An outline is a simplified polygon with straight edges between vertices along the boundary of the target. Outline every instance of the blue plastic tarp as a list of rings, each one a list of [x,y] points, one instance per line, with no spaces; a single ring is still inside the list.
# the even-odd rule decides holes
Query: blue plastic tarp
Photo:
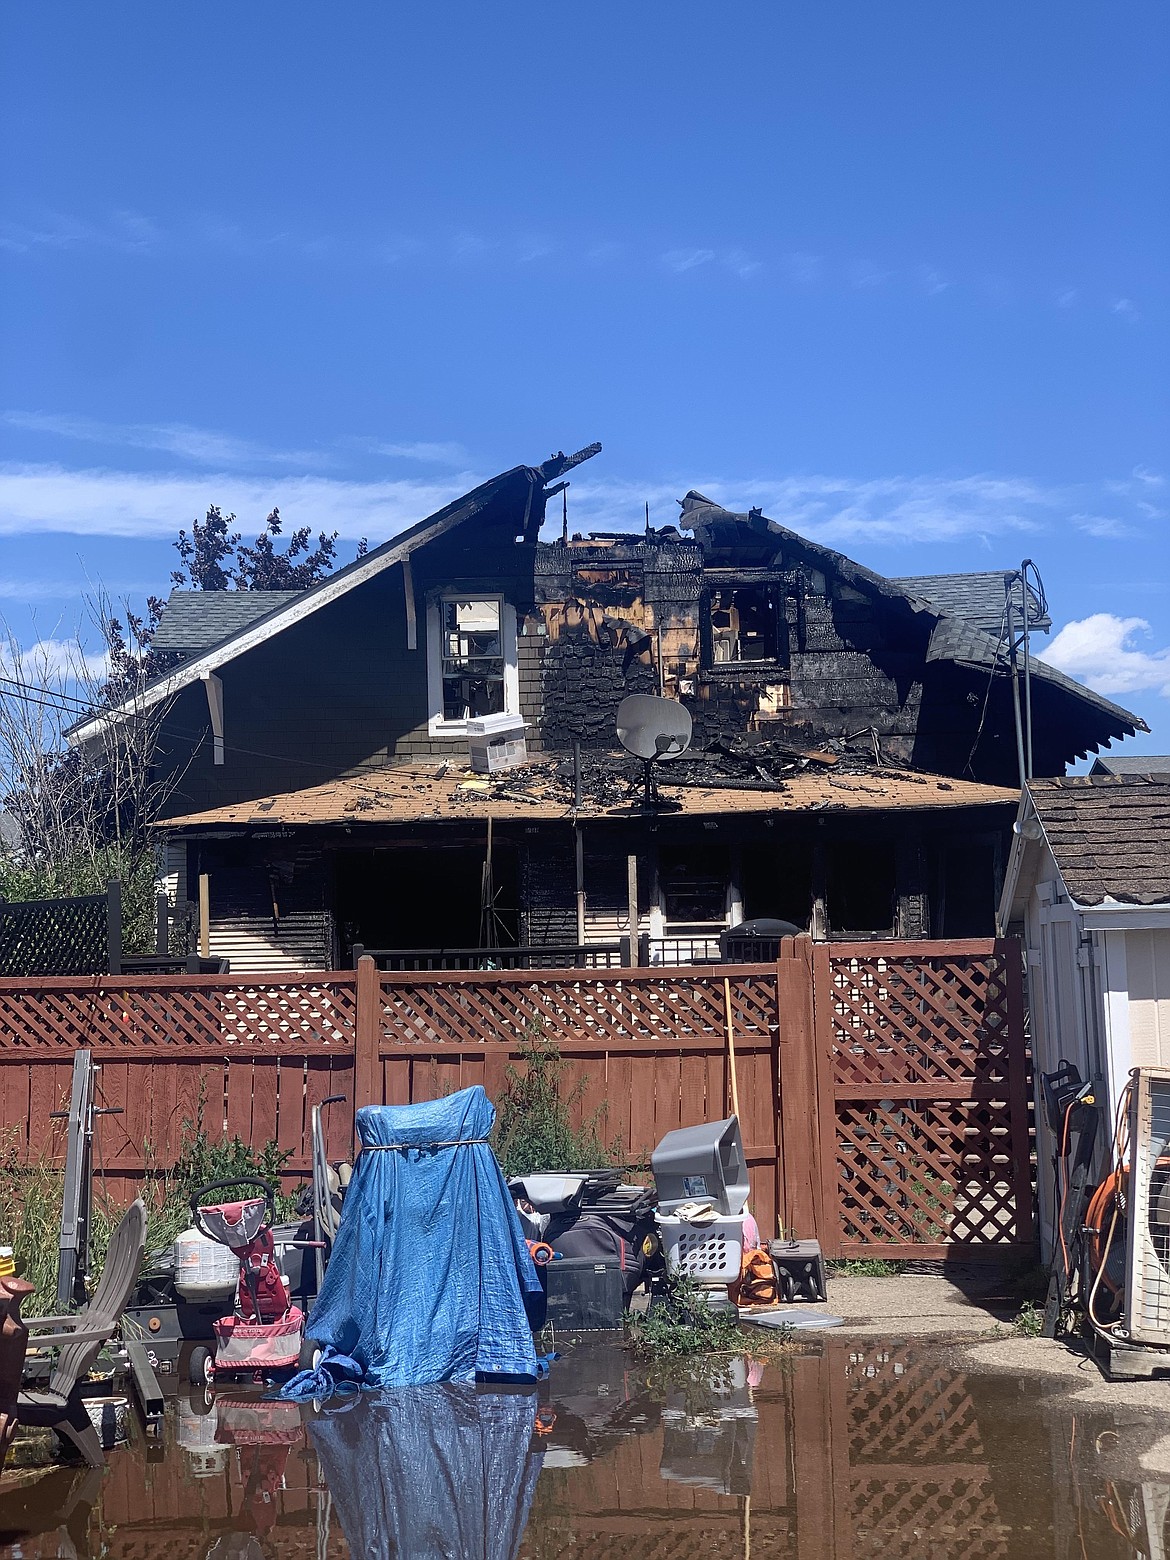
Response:
[[[362,1386],[384,1387],[499,1376],[534,1379],[539,1369],[523,1297],[540,1295],[541,1285],[501,1171],[488,1140],[496,1111],[478,1085],[440,1100],[403,1107],[365,1107],[356,1112],[357,1131],[362,1144],[319,1297],[308,1318],[306,1335],[357,1363]]]
[[[513,1560],[519,1550],[542,1461],[541,1453],[530,1450],[536,1410],[536,1392],[441,1383],[334,1399],[310,1425],[310,1434],[354,1560]]]

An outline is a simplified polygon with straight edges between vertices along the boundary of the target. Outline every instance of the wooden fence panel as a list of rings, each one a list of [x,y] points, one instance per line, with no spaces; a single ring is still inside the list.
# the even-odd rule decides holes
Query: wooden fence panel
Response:
[[[1017,943],[980,941],[903,944],[817,944],[813,950],[821,1161],[825,1223],[822,1243],[831,1256],[897,1255],[942,1256],[960,1249],[973,1256],[987,1246],[1029,1248],[1033,1237],[1026,1092],[1027,1068]]]
[[[567,1065],[568,1086],[584,1085],[574,1111],[579,1124],[599,1110],[598,1131],[603,1141],[616,1141],[630,1163],[647,1163],[654,1146],[667,1131],[723,1116],[731,1111],[724,981],[729,985],[745,1147],[752,1185],[752,1207],[763,1231],[775,1229],[780,1152],[776,1108],[776,1051],[778,1024],[773,968],[740,966],[687,970],[397,971],[380,974],[381,1012],[378,1041],[383,1103],[402,1103],[403,1074],[392,1070],[410,1060],[410,1100],[428,1099],[475,1081],[501,1086],[505,1067],[518,1062],[518,1047],[539,1035],[554,1041]],[[375,1042],[372,1034],[359,1042],[359,1050]],[[359,967],[358,984],[372,977]]]
[[[0,980],[0,1121],[6,1153],[60,1161],[65,1134],[49,1117],[67,1102],[72,1052],[87,1044],[99,1066],[99,1102],[122,1113],[101,1119],[98,1158],[112,1185],[127,1196],[150,1172],[171,1166],[195,1124],[260,1145],[272,1139],[289,1154],[288,1180],[308,1174],[311,1107],[334,1093],[347,1098],[325,1114],[329,1157],[349,1154],[353,1109],[368,1103],[410,1104],[477,1083],[499,1099],[508,1065],[522,1066],[522,1043],[541,1034],[555,1042],[580,1093],[578,1120],[599,1112],[598,1131],[642,1164],[665,1132],[730,1112],[732,1041],[753,1209],[761,1228],[819,1237],[828,1255],[935,1255],[1028,1245],[1032,1238],[1026,1058],[1018,948],[1010,942],[816,944],[785,938],[777,965],[622,970],[382,971],[365,959],[356,971],[297,976],[142,976]]]

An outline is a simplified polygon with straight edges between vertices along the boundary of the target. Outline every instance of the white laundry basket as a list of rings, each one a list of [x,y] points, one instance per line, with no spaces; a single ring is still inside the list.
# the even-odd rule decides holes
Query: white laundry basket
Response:
[[[743,1245],[743,1215],[717,1218],[707,1223],[697,1224],[669,1215],[660,1214],[657,1219],[668,1272],[684,1274],[700,1284],[729,1284],[739,1279],[741,1272]]]

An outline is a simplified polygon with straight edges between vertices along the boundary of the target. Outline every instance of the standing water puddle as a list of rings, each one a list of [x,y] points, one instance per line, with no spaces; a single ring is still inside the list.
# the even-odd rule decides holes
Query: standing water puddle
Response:
[[[584,1345],[560,1362],[539,1392],[430,1387],[336,1399],[321,1409],[226,1395],[209,1408],[201,1396],[172,1403],[164,1437],[115,1450],[105,1475],[58,1469],[36,1476],[11,1469],[0,1484],[0,1554],[25,1557],[101,1557],[105,1560],[300,1560],[455,1557],[459,1560],[662,1560],[883,1557],[1086,1560],[1167,1553],[1170,1479],[1142,1477],[1135,1455],[1165,1429],[1130,1410],[1074,1407],[1063,1392],[1029,1379],[956,1370],[939,1349],[833,1339],[767,1366],[736,1358],[701,1381],[692,1367],[646,1368],[613,1346]]]

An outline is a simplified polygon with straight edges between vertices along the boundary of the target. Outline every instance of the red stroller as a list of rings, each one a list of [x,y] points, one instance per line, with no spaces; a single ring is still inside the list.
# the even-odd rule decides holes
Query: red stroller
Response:
[[[261,1378],[299,1369],[304,1338],[304,1312],[290,1302],[288,1285],[277,1264],[272,1231],[275,1215],[273,1187],[252,1177],[206,1184],[192,1195],[192,1222],[202,1235],[231,1249],[240,1262],[235,1312],[214,1322],[215,1344],[214,1356],[204,1347],[195,1348],[189,1361],[191,1384],[204,1387],[219,1375]],[[205,1201],[214,1192],[251,1186],[263,1194],[238,1201],[215,1204]],[[296,1242],[311,1247],[316,1242]]]

